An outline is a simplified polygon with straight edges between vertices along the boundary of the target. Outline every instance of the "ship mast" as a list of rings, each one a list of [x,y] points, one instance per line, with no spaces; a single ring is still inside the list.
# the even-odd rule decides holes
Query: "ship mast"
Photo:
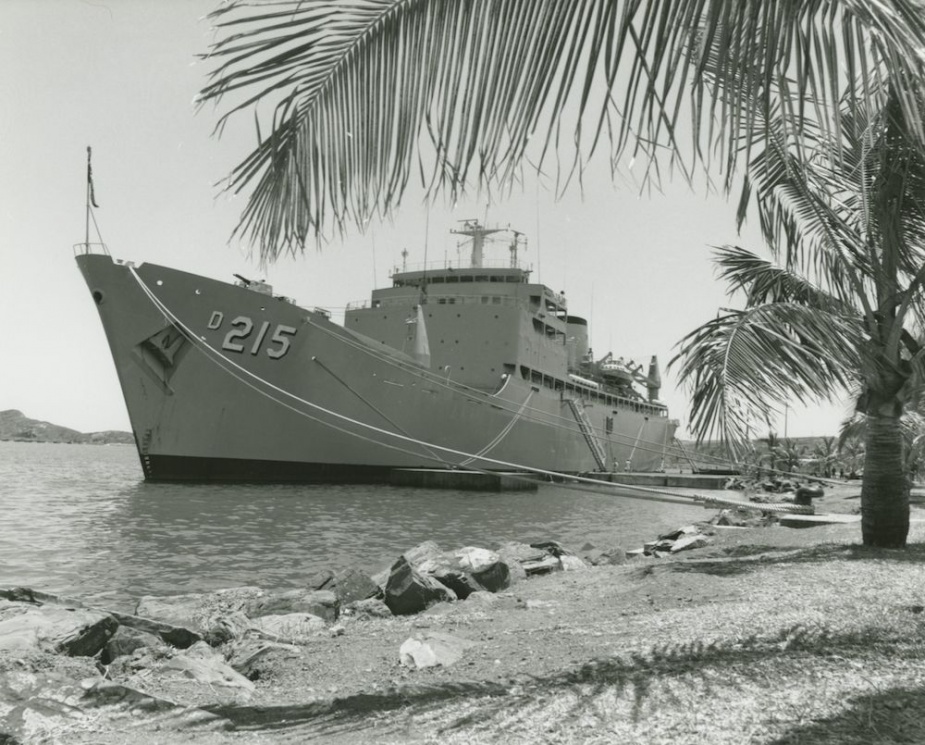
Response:
[[[526,240],[522,233],[515,230],[513,233],[513,238],[509,247],[510,257],[510,268],[518,268],[518,252],[522,236],[524,239],[523,244],[526,245]]]
[[[456,234],[464,235],[472,238],[471,267],[476,268],[482,267],[483,255],[484,239],[489,235],[506,230],[506,228],[488,228],[482,227],[477,220],[465,220],[461,228],[452,230],[449,232]]]
[[[85,225],[85,251],[89,252],[89,227],[91,215],[91,205],[96,206],[93,193],[92,171],[91,158],[92,151],[90,146],[87,146],[87,172]]]

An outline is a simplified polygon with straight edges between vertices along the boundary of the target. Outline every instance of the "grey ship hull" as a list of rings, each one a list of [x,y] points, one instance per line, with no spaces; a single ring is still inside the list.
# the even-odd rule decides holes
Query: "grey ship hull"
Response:
[[[614,401],[583,397],[578,404],[599,445],[596,456],[574,406],[562,393],[509,374],[491,392],[465,386],[426,368],[410,356],[331,322],[326,314],[244,288],[153,264],[134,266],[103,255],[85,254],[76,258],[97,305],[119,377],[145,477],[150,480],[384,483],[394,467],[456,467],[506,471],[523,468],[544,472],[575,473],[602,470],[658,471],[677,423],[632,404],[615,407]]]

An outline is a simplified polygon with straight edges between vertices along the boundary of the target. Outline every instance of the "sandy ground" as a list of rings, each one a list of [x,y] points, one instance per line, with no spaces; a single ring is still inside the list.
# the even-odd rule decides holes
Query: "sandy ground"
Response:
[[[476,743],[894,743],[925,742],[925,664],[925,522],[914,522],[907,550],[889,551],[862,548],[858,523],[798,530],[779,527],[715,530],[710,546],[668,558],[631,560],[628,564],[561,573],[524,581],[502,593],[434,607],[415,617],[361,620],[344,618],[341,636],[323,635],[296,650],[274,651],[259,661],[255,692],[249,699],[191,682],[127,681],[157,695],[223,715],[235,725],[231,731],[156,731],[142,718],[136,725],[98,728],[85,722],[62,731],[55,742],[148,745],[155,743]],[[398,649],[407,638],[432,632],[447,633],[474,643],[454,665],[419,670],[401,666]],[[830,490],[819,508],[849,514],[857,508],[859,487]],[[917,506],[913,518],[925,517]]]

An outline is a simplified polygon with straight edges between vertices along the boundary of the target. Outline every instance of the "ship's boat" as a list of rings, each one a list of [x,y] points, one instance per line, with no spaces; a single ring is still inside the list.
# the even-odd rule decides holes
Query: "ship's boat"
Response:
[[[457,231],[473,244],[469,266],[402,267],[392,272],[392,286],[373,290],[370,300],[348,306],[341,326],[324,309],[307,309],[273,293],[270,285],[240,277],[232,284],[153,264],[121,261],[81,243],[76,258],[99,312],[122,387],[145,478],[154,480],[313,482],[386,482],[394,468],[453,468],[571,474],[598,471],[658,471],[677,425],[658,398],[658,369],[654,357],[647,376],[616,380],[592,361],[586,320],[568,313],[565,296],[530,280],[530,272],[516,260],[524,236],[513,232],[509,260],[495,267],[482,258],[487,236],[500,231],[468,220]]]
[[[618,359],[614,359],[613,354],[609,351],[606,356],[597,363],[600,374],[607,381],[619,386],[631,386],[635,380],[641,377],[639,373],[642,367],[631,361],[625,361],[622,357]]]

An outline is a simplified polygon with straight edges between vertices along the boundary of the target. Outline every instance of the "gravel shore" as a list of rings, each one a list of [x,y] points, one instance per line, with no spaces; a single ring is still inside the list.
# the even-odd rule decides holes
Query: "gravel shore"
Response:
[[[897,551],[861,548],[858,523],[797,530],[779,527],[716,529],[709,546],[672,557],[634,559],[623,565],[562,572],[521,582],[502,593],[464,602],[439,604],[418,616],[346,620],[338,635],[318,637],[298,650],[266,658],[254,693],[245,702],[190,683],[147,692],[225,716],[235,727],[227,731],[157,731],[143,720],[132,726],[98,729],[84,721],[62,731],[51,742],[149,745],[155,743],[442,743],[863,743],[925,742],[925,580],[925,523],[914,520],[908,549]],[[398,649],[409,636],[445,632],[474,643],[454,665],[417,670],[400,665]],[[829,490],[821,509],[849,513],[856,507],[858,486]],[[0,657],[0,672],[13,663]]]

